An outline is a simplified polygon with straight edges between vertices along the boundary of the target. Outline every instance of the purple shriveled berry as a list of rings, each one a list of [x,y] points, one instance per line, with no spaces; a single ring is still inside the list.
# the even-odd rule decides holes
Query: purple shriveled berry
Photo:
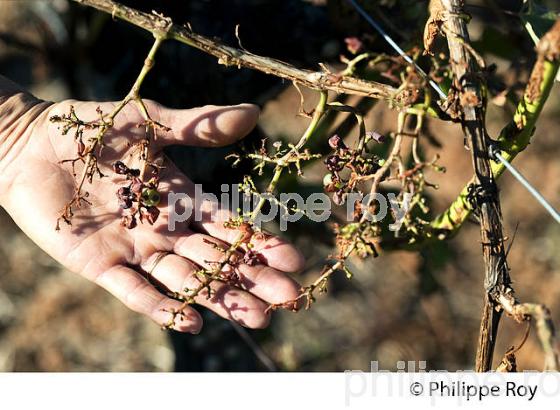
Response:
[[[86,149],[86,147],[82,140],[78,141],[78,148],[77,150],[78,156],[82,157],[83,156]]]
[[[329,138],[328,142],[330,147],[333,149],[345,149],[347,148],[342,139],[342,138],[337,135],[333,135],[333,136]]]
[[[128,198],[119,198],[119,206],[123,209],[128,209],[132,207],[133,203],[132,199]]]
[[[337,205],[343,205],[345,202],[344,192],[340,190],[338,191],[336,191],[333,195],[333,202]]]
[[[128,169],[127,176],[130,177],[138,177],[140,174],[140,170],[138,169],[134,169],[130,168],[132,169]]]
[[[142,181],[138,178],[134,178],[130,186],[130,190],[135,194],[139,194],[142,190],[144,187],[144,185]]]
[[[120,187],[117,191],[117,195],[119,198],[128,197],[131,195],[131,191],[129,187]]]
[[[136,217],[132,215],[126,215],[122,217],[121,221],[121,225],[127,228],[128,229],[132,229],[136,227],[137,225]]]
[[[339,156],[335,155],[330,155],[325,161],[325,163],[330,172],[335,172],[339,171],[343,169],[344,165]]]
[[[113,171],[118,174],[123,175],[128,173],[129,169],[122,161],[117,161],[113,163],[112,168],[113,166]]]
[[[257,253],[251,249],[250,249],[244,254],[243,261],[243,262],[249,266],[253,266],[259,263],[260,262],[260,258],[258,253]]]
[[[334,192],[339,188],[337,188],[335,183],[330,183],[332,184],[327,185],[324,187],[325,191],[331,193],[329,192]]]
[[[356,54],[362,49],[363,45],[362,41],[356,37],[348,37],[343,41],[345,41],[348,51],[353,54]]]
[[[375,131],[368,131],[366,134],[369,138],[374,140],[378,143],[384,143],[386,139],[385,136]]]
[[[160,213],[159,209],[155,206],[151,206],[147,208],[146,207],[146,212],[142,214],[143,218],[150,224],[152,225],[156,222],[158,218]]]
[[[120,187],[117,191],[117,195],[119,202],[119,206],[124,209],[128,209],[132,207],[133,202],[133,198],[129,187]]]

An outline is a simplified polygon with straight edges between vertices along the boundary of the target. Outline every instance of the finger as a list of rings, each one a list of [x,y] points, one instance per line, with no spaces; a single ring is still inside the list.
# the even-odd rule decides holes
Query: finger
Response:
[[[283,303],[295,299],[299,293],[300,285],[285,274],[271,267],[258,263],[252,266],[243,262],[243,256],[237,252],[235,256],[239,263],[233,267],[228,264],[223,270],[225,274],[236,273],[239,278],[240,285],[259,298],[273,304]],[[226,250],[229,245],[207,235],[199,233],[194,233],[179,240],[175,246],[175,252],[207,269],[211,269],[217,262],[221,262],[224,258],[224,253],[220,248]],[[255,259],[250,259],[251,263]]]
[[[162,326],[168,324],[173,317],[170,311],[178,309],[182,306],[181,302],[171,299],[163,295],[158,291],[145,279],[137,272],[132,269],[122,265],[118,265],[99,275],[95,278],[94,282],[110,292],[132,310],[147,316],[157,323]],[[176,330],[196,334],[200,332],[202,325],[202,319],[199,313],[191,307],[186,306],[183,310],[184,314],[176,316],[173,328]]]
[[[239,229],[224,228],[224,222],[229,221],[233,215],[229,209],[221,209],[211,201],[201,199],[200,194],[196,192],[194,184],[170,162],[163,171],[165,178],[161,185],[163,191],[187,194],[191,200],[195,210],[192,218],[189,222],[191,226],[200,231],[230,244],[235,242],[240,234]],[[305,259],[299,250],[289,243],[275,236],[256,234],[251,239],[251,243],[262,258],[262,262],[274,268],[284,272],[297,272],[304,268]],[[181,200],[171,204],[167,203],[167,198],[163,198],[162,206],[168,208],[168,214],[182,215],[184,211]],[[173,227],[186,235],[190,232],[188,223],[183,223]]]
[[[170,109],[149,101],[149,105],[159,113],[158,117],[163,125],[171,128],[171,132],[159,132],[156,143],[161,147],[169,145],[183,145],[215,147],[229,145],[246,136],[256,125],[260,111],[256,105],[250,104],[243,104],[231,106],[207,106],[191,109]]]
[[[270,318],[266,311],[268,305],[245,291],[217,280],[210,283],[211,292],[209,299],[206,288],[195,299],[196,303],[213,311],[224,318],[236,321],[249,328],[263,328],[268,325]],[[171,290],[179,293],[187,289],[195,289],[202,283],[196,278],[195,273],[198,269],[193,263],[181,256],[173,254],[169,254],[162,258],[152,272],[152,276]]]
[[[291,244],[278,237],[262,233],[257,233],[251,238],[251,242],[254,246],[255,251],[259,253],[262,257],[262,261],[269,266],[284,272],[297,272],[304,268],[305,261],[304,257],[300,251]],[[200,220],[194,220],[192,226],[196,229],[230,244],[235,242],[240,237],[240,230],[225,227],[224,223],[232,218],[232,212],[225,209],[221,209],[215,212],[209,210],[202,209]],[[199,206],[207,208],[211,206],[207,201]]]

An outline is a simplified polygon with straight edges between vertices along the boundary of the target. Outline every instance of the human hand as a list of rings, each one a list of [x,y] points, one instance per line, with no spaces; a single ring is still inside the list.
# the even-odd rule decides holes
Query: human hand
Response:
[[[0,203],[29,237],[62,265],[108,290],[130,308],[149,317],[161,325],[168,324],[172,316],[169,312],[179,308],[183,303],[167,296],[162,289],[177,293],[200,284],[194,274],[200,267],[208,269],[225,255],[211,243],[226,247],[238,237],[239,231],[223,227],[230,216],[229,212],[222,210],[213,221],[209,215],[201,220],[179,224],[173,233],[168,228],[169,213],[165,192],[183,192],[194,196],[194,184],[167,159],[161,172],[158,190],[163,193],[159,217],[153,225],[145,223],[129,230],[121,226],[122,212],[115,194],[119,177],[110,167],[115,161],[128,158],[132,144],[142,138],[138,124],[144,120],[134,105],[127,105],[115,120],[115,125],[105,136],[105,146],[99,161],[100,171],[109,177],[94,180],[87,188],[92,205],[77,208],[70,226],[63,225],[57,232],[55,225],[62,209],[73,197],[77,182],[70,165],[60,162],[76,156],[76,143],[70,135],[62,135],[56,124],[49,122],[50,116],[67,114],[72,104],[79,118],[86,121],[98,118],[97,108],[109,113],[113,108],[113,103],[66,101],[55,104],[41,102],[24,93],[18,93],[0,103]],[[269,316],[265,311],[269,303],[281,303],[297,298],[299,285],[284,273],[302,269],[303,258],[295,248],[275,236],[252,240],[263,262],[254,265],[242,263],[235,267],[226,266],[225,270],[236,269],[240,279],[238,286],[218,281],[212,282],[210,298],[201,291],[195,301],[224,317],[252,328],[263,328],[269,323]],[[188,110],[171,110],[153,102],[146,101],[152,119],[172,128],[169,132],[160,132],[149,148],[151,157],[163,156],[161,150],[167,145],[221,146],[233,143],[244,136],[255,126],[259,112],[257,107],[246,104],[228,107],[210,106]],[[183,315],[177,317],[172,326],[179,331],[199,333],[203,321],[196,310],[187,305]]]

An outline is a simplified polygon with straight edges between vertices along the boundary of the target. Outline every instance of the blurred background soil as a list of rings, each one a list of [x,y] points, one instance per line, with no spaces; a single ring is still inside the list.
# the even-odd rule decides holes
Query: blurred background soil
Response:
[[[340,274],[309,312],[277,312],[269,330],[247,332],[281,370],[332,371],[350,369],[369,369],[371,360],[378,360],[381,369],[395,370],[398,361],[426,361],[428,369],[472,369],[482,297],[482,264],[478,225],[469,221],[455,239],[415,252],[392,252],[375,259],[350,261],[356,276],[350,281]],[[206,325],[199,336],[170,334],[126,308],[101,289],[62,268],[21,233],[4,211],[0,209],[0,371],[161,371],[182,370],[263,370],[252,346],[228,323],[205,311]],[[21,84],[41,98],[57,101],[65,98],[111,100],[123,97],[140,66],[151,41],[147,33],[64,0],[0,1],[0,73]],[[179,23],[190,22],[194,30],[235,45],[235,24],[239,24],[244,48],[312,69],[324,61],[337,68],[338,55],[345,52],[344,38],[354,34],[366,39],[375,51],[388,51],[384,43],[339,1],[301,0],[201,1],[129,1],[125,3],[149,10],[155,8]],[[251,71],[220,67],[213,58],[171,41],[164,45],[142,95],[174,107],[253,102],[264,108],[258,128],[247,140],[257,145],[262,137],[294,142],[308,123],[296,114],[300,96],[294,88],[280,80]],[[521,300],[547,303],[558,326],[560,321],[560,228],[511,176],[506,174],[500,181],[505,232],[510,239],[519,225],[509,257],[515,287]],[[534,57],[531,41],[515,15],[522,1],[473,1],[471,32],[476,45],[488,61],[496,64],[498,77],[515,92],[517,82],[525,80]],[[516,165],[555,207],[560,208],[559,118],[560,90],[556,86],[538,124],[533,144],[516,160]],[[428,158],[440,151],[447,174],[431,174],[428,179],[440,188],[429,193],[433,214],[443,210],[472,176],[469,154],[464,148],[461,128],[430,119],[426,128],[442,147],[426,144],[424,154]],[[210,150],[180,148],[168,152],[193,179],[213,191],[222,183],[238,181],[246,168],[232,172],[223,157],[234,148]],[[405,47],[421,37],[427,2],[382,0],[372,2],[371,12]],[[308,256],[306,269],[295,277],[306,284],[318,275],[333,245],[328,226],[302,221],[286,235]],[[370,104],[366,128],[386,134],[396,128],[396,112],[382,103]],[[289,177],[283,188],[318,193],[325,170],[321,162],[310,165],[302,182]],[[543,357],[533,331],[517,357],[520,369],[542,369]],[[496,352],[496,360],[523,336],[526,327],[504,319]],[[509,120],[512,108],[489,104],[488,125],[493,137]],[[326,137],[346,118],[341,116],[333,119]],[[315,95],[306,91],[306,109],[312,108]],[[327,142],[319,140],[318,149],[324,151]],[[368,104],[351,97],[346,102]],[[494,6],[507,12],[495,14]]]

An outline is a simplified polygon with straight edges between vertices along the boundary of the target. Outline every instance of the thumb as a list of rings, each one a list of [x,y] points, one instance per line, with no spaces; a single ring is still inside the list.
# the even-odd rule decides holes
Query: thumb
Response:
[[[171,145],[182,145],[216,147],[232,144],[244,137],[255,127],[260,111],[257,105],[249,104],[243,104],[231,106],[207,106],[191,109],[170,109],[157,104],[155,112],[159,112],[159,119],[162,124],[171,128],[171,131],[159,133],[156,142],[160,147]]]

